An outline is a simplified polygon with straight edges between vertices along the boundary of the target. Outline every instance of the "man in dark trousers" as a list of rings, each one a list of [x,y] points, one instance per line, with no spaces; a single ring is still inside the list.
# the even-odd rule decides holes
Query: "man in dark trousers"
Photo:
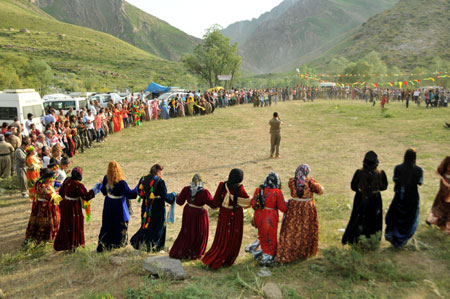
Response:
[[[277,112],[274,112],[273,117],[269,122],[270,127],[271,141],[271,153],[270,157],[273,158],[275,153],[275,158],[279,158],[279,149],[281,138],[281,131],[280,133],[281,127],[281,121],[279,116]]]

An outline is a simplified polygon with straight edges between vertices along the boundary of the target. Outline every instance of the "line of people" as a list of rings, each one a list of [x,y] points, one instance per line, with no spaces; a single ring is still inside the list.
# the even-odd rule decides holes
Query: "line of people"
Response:
[[[252,254],[261,266],[270,266],[276,262],[287,263],[317,255],[319,239],[319,224],[314,195],[323,193],[324,189],[310,174],[311,170],[305,163],[298,167],[293,178],[289,179],[290,200],[286,202],[281,190],[281,178],[275,173],[271,172],[250,198],[243,185],[244,173],[239,169],[232,169],[227,180],[220,182],[213,197],[203,184],[201,177],[195,174],[190,185],[184,187],[179,194],[168,192],[163,176],[163,167],[158,164],[153,165],[149,173],[141,178],[135,188],[130,188],[118,163],[113,161],[108,164],[107,172],[102,181],[88,191],[82,183],[82,169],[76,166],[57,192],[53,185],[57,163],[40,170],[40,177],[34,185],[35,195],[25,239],[40,242],[54,240],[54,250],[73,250],[79,246],[84,246],[84,224],[83,207],[90,216],[89,201],[101,192],[105,197],[97,250],[101,252],[126,246],[128,242],[129,207],[127,201],[138,198],[141,203],[141,221],[139,229],[129,240],[134,249],[150,252],[165,249],[166,223],[173,221],[175,203],[184,207],[181,229],[169,253],[170,257],[178,259],[201,259],[206,266],[213,269],[231,266],[239,254],[243,236],[244,217],[243,210],[252,207],[255,211],[253,224],[258,230],[258,240],[246,247],[246,251]],[[375,239],[379,244],[383,223],[381,191],[387,190],[388,184],[385,172],[378,169],[379,160],[376,152],[370,151],[365,155],[362,168],[355,171],[350,187],[356,192],[350,219],[342,239],[343,244],[364,245],[363,239]],[[409,148],[404,155],[404,162],[394,168],[395,195],[386,216],[385,238],[396,248],[403,247],[414,234],[418,225],[420,196],[417,187],[423,183],[423,170],[416,165],[416,151]],[[444,159],[438,169],[441,184],[431,212],[426,221],[429,225],[435,225],[450,235],[450,156]],[[211,248],[206,253],[209,231],[209,218],[205,205],[219,210],[216,233]],[[279,210],[284,214],[279,238],[277,238]],[[166,203],[172,207],[166,217]]]

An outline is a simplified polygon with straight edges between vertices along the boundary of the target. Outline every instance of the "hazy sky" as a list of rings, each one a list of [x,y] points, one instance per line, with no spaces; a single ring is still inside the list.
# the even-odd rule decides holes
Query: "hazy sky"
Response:
[[[162,0],[158,1],[140,0],[128,0],[126,1],[151,14],[165,21],[183,31],[191,35],[198,37],[202,37],[206,29],[214,24],[218,24],[225,28],[230,24],[239,21],[256,18],[263,13],[270,10],[283,1],[281,0],[181,0]]]

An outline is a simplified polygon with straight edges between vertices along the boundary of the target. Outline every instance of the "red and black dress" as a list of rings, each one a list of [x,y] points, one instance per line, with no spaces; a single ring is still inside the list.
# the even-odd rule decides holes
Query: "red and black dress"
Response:
[[[95,197],[94,190],[87,191],[84,185],[79,180],[69,177],[64,182],[59,191],[60,195],[63,199],[60,204],[61,219],[60,228],[54,243],[54,249],[58,251],[70,250],[76,247],[85,245],[84,229],[83,201],[88,201]]]
[[[193,196],[191,194],[191,190],[190,186],[185,186],[177,198],[176,203],[181,206],[186,203],[183,212],[182,225],[181,230],[171,249],[169,254],[171,258],[178,259],[199,259],[204,255],[208,241],[209,229],[209,224],[208,211],[202,206],[207,205],[213,208],[213,200],[209,190],[203,189]]]
[[[283,195],[280,189],[267,188],[261,187],[256,189],[251,202],[252,208],[256,210],[254,216],[255,224],[258,229],[258,237],[262,251],[266,254],[272,256],[276,255],[277,245],[277,239],[279,216],[278,210],[281,210],[285,214],[287,210],[287,204],[285,203]],[[257,200],[260,195],[260,188],[265,188],[263,194],[265,200],[263,208],[259,205]]]
[[[216,191],[213,201],[214,207],[220,207],[220,209],[214,241],[211,248],[205,255],[202,260],[205,265],[213,269],[217,269],[221,267],[228,267],[232,265],[239,254],[243,235],[243,208],[247,208],[250,207],[250,199],[243,185],[239,186],[236,205],[233,208],[234,196],[234,191],[228,189],[227,183],[221,182]]]

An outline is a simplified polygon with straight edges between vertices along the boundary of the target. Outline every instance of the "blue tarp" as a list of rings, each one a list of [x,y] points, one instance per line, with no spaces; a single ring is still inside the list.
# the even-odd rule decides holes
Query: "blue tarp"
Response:
[[[157,93],[165,93],[170,91],[170,87],[163,86],[158,84],[154,82],[151,82],[147,89],[146,88],[146,92]]]

